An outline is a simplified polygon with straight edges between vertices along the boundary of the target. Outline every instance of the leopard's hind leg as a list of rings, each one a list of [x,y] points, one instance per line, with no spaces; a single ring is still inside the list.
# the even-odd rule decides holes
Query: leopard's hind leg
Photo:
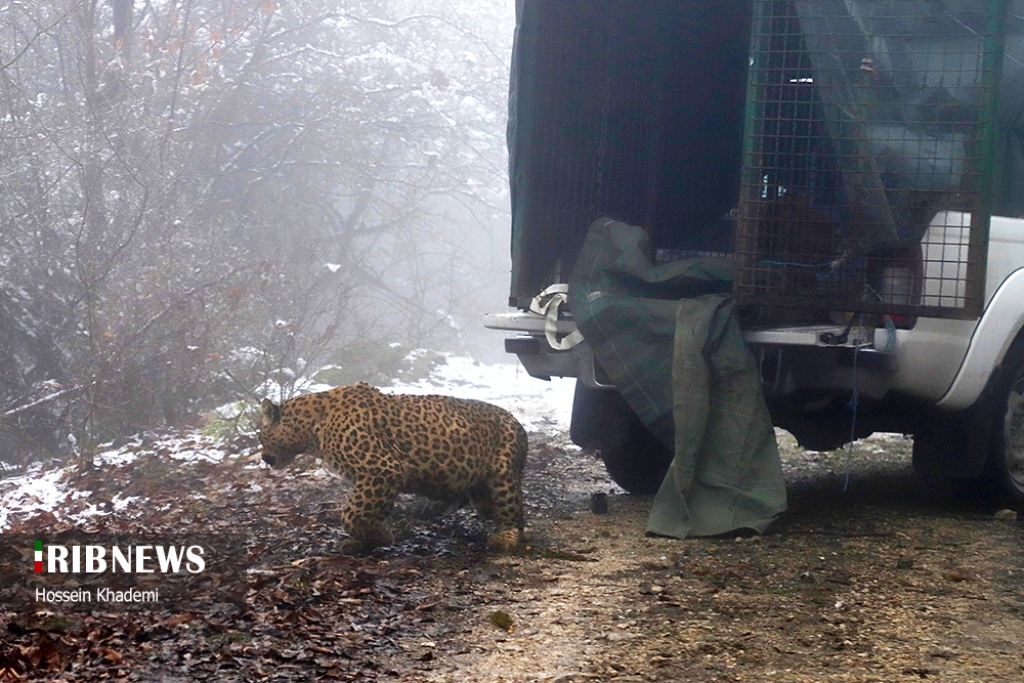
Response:
[[[486,478],[490,508],[496,521],[496,530],[488,539],[488,545],[493,548],[504,551],[513,549],[521,542],[524,523],[522,487],[523,467],[527,445],[525,434],[520,426],[521,438],[516,438],[503,442],[502,452]]]

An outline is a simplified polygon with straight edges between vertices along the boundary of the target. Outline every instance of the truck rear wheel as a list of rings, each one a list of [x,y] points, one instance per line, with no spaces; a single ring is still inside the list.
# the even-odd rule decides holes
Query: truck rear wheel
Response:
[[[1018,500],[1024,500],[1024,342],[1018,340],[1011,346],[1003,365],[1007,369],[998,405],[1002,410],[1002,420],[997,419],[993,433],[990,461],[990,467],[997,480],[1006,493]]]
[[[601,456],[609,475],[613,481],[628,492],[635,495],[651,495],[658,491],[672,461],[673,453],[650,432],[634,414],[632,418],[627,439],[621,446],[600,450]]]
[[[657,492],[672,460],[672,450],[668,448],[648,430],[617,391],[609,389],[591,389],[578,380],[574,400],[571,431],[572,441],[582,447],[598,450],[608,473],[614,482],[631,494],[648,495]]]

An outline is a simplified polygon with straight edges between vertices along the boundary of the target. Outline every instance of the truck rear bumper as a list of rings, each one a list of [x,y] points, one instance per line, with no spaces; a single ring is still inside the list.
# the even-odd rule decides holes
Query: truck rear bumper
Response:
[[[582,380],[588,388],[615,389],[614,385],[597,362],[588,344],[581,343],[568,350],[558,351],[551,348],[543,336],[522,335],[505,339],[505,351],[517,355],[520,362],[530,375],[537,378],[548,380],[552,377],[574,377]]]
[[[787,396],[801,390],[847,390],[855,386],[866,397],[881,398],[890,389],[897,369],[895,348],[886,331],[856,328],[850,329],[842,325],[816,325],[810,326],[746,330],[744,337],[761,374],[766,396]],[[545,317],[529,312],[486,315],[484,324],[487,328],[519,333],[505,340],[505,351],[516,355],[530,376],[546,379],[555,376],[579,378],[589,388],[614,389],[613,384],[585,341],[567,350],[554,350],[545,339]],[[576,329],[571,319],[559,319],[558,335],[567,335]]]

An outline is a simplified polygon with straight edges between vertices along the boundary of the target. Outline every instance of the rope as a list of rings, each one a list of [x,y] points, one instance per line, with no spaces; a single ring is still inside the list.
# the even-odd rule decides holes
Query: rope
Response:
[[[557,334],[557,326],[561,306],[567,302],[568,285],[564,283],[557,283],[548,287],[532,299],[529,310],[545,317],[545,336],[549,344],[553,349],[561,351],[570,349],[583,341],[583,334],[577,329],[560,339]]]
[[[850,476],[850,459],[854,445],[857,417],[859,405],[859,392],[857,382],[857,361],[860,350],[865,345],[859,341],[854,350],[852,391],[851,398],[848,404],[852,414],[851,421],[850,439],[844,451],[844,481],[842,491],[845,494],[848,488]]]

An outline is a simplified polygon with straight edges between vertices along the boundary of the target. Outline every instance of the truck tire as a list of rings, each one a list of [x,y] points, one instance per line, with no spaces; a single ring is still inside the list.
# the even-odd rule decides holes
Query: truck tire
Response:
[[[581,448],[600,450],[615,448],[626,443],[629,436],[631,409],[619,392],[611,389],[600,389],[588,388],[582,380],[577,380],[574,397],[570,429],[570,439]]]
[[[1003,491],[1017,500],[1024,500],[1024,340],[1018,339],[1011,346],[1002,365],[1003,372],[997,395],[997,413],[992,436],[989,466],[990,471]]]
[[[657,492],[672,459],[672,451],[663,444],[647,429],[618,392],[610,389],[592,389],[577,381],[570,432],[572,441],[581,447],[598,450],[611,480],[630,493],[637,495],[648,495]]]
[[[609,475],[614,482],[632,495],[650,495],[657,492],[665,476],[673,457],[672,450],[668,448],[647,429],[635,414],[630,412],[630,421],[625,442],[610,448],[601,449],[600,454]]]

